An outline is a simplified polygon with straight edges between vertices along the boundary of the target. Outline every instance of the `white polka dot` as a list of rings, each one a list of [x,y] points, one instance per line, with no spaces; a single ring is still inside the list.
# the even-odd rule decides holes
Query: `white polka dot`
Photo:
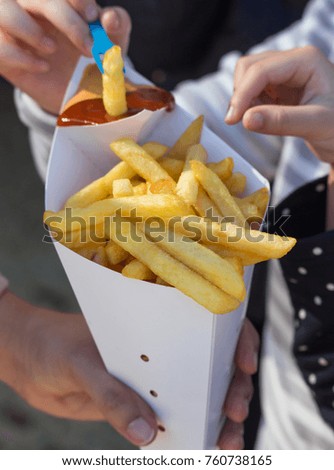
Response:
[[[298,315],[299,319],[304,320],[306,318],[307,314],[305,309],[300,309],[298,313]]]
[[[318,364],[321,366],[325,367],[329,365],[329,363],[327,359],[323,357],[320,357],[318,360]]]
[[[334,283],[329,283],[326,285],[326,289],[330,291],[334,291]]]
[[[317,192],[321,192],[324,191],[326,186],[324,185],[326,184],[321,183],[317,185],[316,185],[315,189]]]
[[[306,275],[308,272],[306,268],[304,267],[298,267],[298,272],[303,275]]]
[[[318,247],[314,247],[312,251],[314,255],[318,256],[322,254],[323,254],[323,252],[322,248]]]
[[[298,283],[297,279],[293,278],[291,278],[290,277],[289,282],[293,284],[298,284]]]
[[[315,374],[310,374],[308,377],[308,382],[312,385],[316,384],[317,382],[317,378]]]
[[[304,352],[308,351],[308,346],[306,345],[302,345],[298,347],[298,351],[300,352]]]
[[[281,215],[290,215],[291,212],[289,208],[284,208],[281,213],[283,214]]]
[[[315,296],[314,299],[314,303],[318,306],[322,305],[322,298],[319,296]]]

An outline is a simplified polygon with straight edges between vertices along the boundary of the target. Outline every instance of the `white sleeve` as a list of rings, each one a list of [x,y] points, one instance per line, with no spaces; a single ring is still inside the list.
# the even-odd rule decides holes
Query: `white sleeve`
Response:
[[[256,134],[245,130],[242,125],[228,126],[223,122],[233,90],[233,80],[234,68],[241,53],[233,52],[226,55],[221,59],[218,71],[199,80],[184,82],[177,87],[175,93],[177,103],[194,115],[204,114],[206,123],[216,134],[220,136],[239,153],[269,179],[272,179],[279,161],[283,141],[281,137]],[[248,53],[256,53],[268,50],[284,50],[309,44],[319,47],[330,59],[334,57],[333,37],[334,25],[334,0],[313,0],[308,4],[302,19],[280,33],[268,39],[261,44],[251,49]]]
[[[28,127],[30,144],[34,162],[38,172],[43,181],[45,181],[48,161],[57,118],[43,110],[32,98],[18,89],[15,89],[14,94],[14,99],[20,120]]]

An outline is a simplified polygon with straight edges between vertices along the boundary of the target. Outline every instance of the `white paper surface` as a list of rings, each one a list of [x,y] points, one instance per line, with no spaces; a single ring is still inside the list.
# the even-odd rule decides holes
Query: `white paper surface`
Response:
[[[247,300],[235,311],[225,315],[214,315],[176,289],[126,278],[120,274],[89,261],[56,242],[56,248],[108,371],[133,388],[152,406],[160,422],[166,428],[165,432],[160,432],[148,449],[211,449],[215,447],[221,424],[221,411],[230,379],[235,347],[246,308]],[[171,114],[163,110],[154,113],[146,111],[127,119],[97,126],[68,127],[58,128],[55,135],[49,166],[46,189],[46,210],[60,210],[67,198],[79,189],[104,174],[119,161],[111,152],[109,145],[111,141],[123,136],[131,136],[140,142],[156,140],[168,145],[172,145],[193,119],[177,106]],[[218,161],[227,156],[233,156],[235,163],[235,171],[241,171],[248,177],[247,194],[268,185],[267,181],[235,152],[210,131],[204,127],[201,141],[208,152],[209,161]],[[88,60],[81,59],[69,86],[65,100],[73,95]],[[148,82],[127,68],[127,76],[136,83]],[[248,292],[252,271],[252,266],[245,269],[245,284]],[[149,357],[149,362],[144,362],[140,357],[143,353]],[[151,395],[151,391],[157,392],[157,398]]]

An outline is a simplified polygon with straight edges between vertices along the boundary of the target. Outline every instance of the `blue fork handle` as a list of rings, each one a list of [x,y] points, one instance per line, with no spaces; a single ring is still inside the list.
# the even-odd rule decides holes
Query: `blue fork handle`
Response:
[[[102,26],[100,21],[98,20],[89,23],[89,27],[93,40],[92,54],[97,65],[99,69],[102,74],[104,73],[103,66],[100,56],[100,54],[104,54],[106,51],[114,46],[114,43],[110,40]]]

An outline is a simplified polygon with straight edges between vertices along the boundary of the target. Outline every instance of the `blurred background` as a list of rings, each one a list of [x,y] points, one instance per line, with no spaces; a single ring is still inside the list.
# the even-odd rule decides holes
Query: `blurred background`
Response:
[[[236,49],[245,52],[248,48],[285,27],[300,17],[308,0],[158,0],[152,1],[118,0],[117,4],[127,8],[133,19],[132,43],[129,54],[139,71],[160,86],[172,89],[179,81],[198,77],[215,70],[221,56],[226,52]],[[1,159],[0,182],[0,209],[1,219],[0,242],[0,270],[10,281],[12,291],[33,303],[68,312],[80,310],[52,245],[42,243],[42,238],[45,233],[42,221],[44,190],[32,162],[26,128],[19,122],[13,102],[13,90],[10,84],[0,78],[0,153]],[[0,449],[128,449],[133,448],[105,423],[84,423],[54,418],[29,407],[5,385],[0,382]],[[252,448],[259,418],[259,403],[257,394],[253,401],[251,414],[246,425],[246,448]],[[261,332],[262,312],[258,303],[254,304],[252,317],[257,327]],[[101,6],[114,3],[100,1]],[[261,282],[262,273],[258,272],[257,276]]]

